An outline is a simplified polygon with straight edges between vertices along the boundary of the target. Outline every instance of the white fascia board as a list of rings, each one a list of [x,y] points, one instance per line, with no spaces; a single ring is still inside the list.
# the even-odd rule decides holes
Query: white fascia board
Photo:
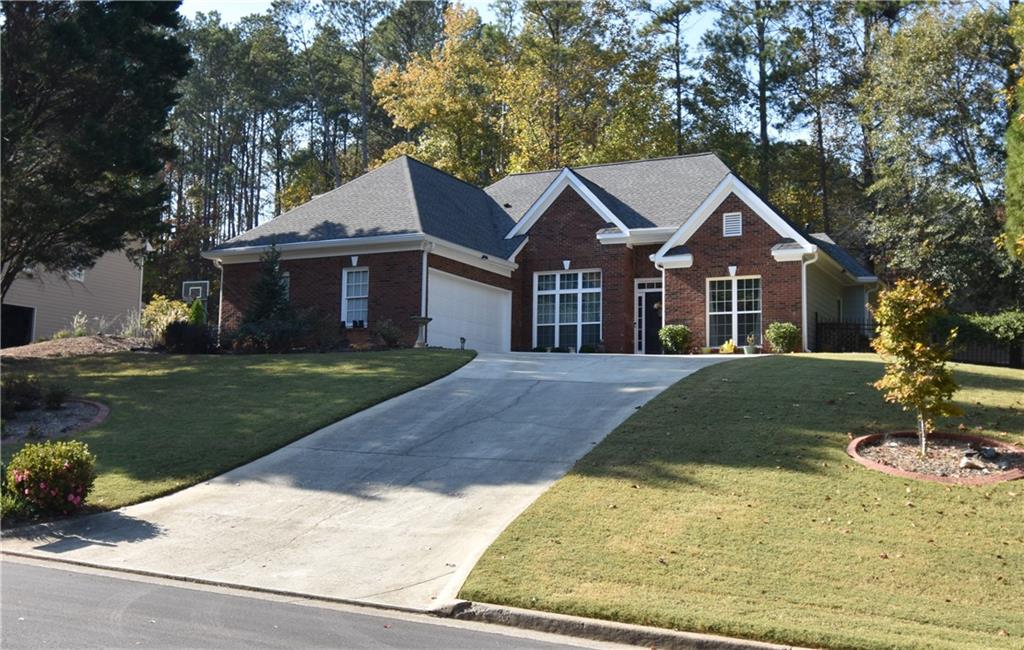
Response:
[[[763,220],[781,236],[793,239],[804,247],[802,253],[813,253],[817,248],[782,218],[733,174],[729,173],[686,220],[661,248],[656,255],[659,261],[672,247],[685,244],[689,239],[707,220],[731,192],[735,194]]]
[[[506,240],[527,233],[532,226],[554,201],[566,187],[571,187],[607,222],[612,223],[625,233],[629,234],[629,229],[599,200],[573,172],[567,167],[562,170],[510,231],[506,236]]]
[[[677,227],[655,227],[653,228],[637,228],[629,230],[628,233],[617,232],[601,233],[597,234],[597,239],[603,244],[629,244],[638,245],[659,244],[663,243],[677,231]]]
[[[431,253],[473,266],[506,277],[510,277],[513,271],[517,269],[518,265],[498,256],[492,256],[470,248],[461,246],[433,236],[427,235],[425,240],[432,245]]]
[[[525,237],[518,247],[516,248],[508,259],[512,262],[515,262],[515,260],[525,247],[529,241],[529,237]]]
[[[789,249],[773,251],[771,252],[773,259],[777,262],[787,262],[802,261],[806,255],[816,251],[817,247],[811,244],[811,250],[797,249]]]
[[[693,254],[684,254],[680,255],[675,255],[661,258],[655,263],[662,268],[670,269],[671,268],[690,268],[693,264]]]
[[[423,233],[402,233],[398,234],[276,244],[282,259],[304,259],[352,254],[391,252],[410,250],[418,250],[427,239]],[[270,249],[271,245],[258,245],[256,246],[242,246],[226,249],[203,251],[200,256],[207,259],[217,260],[225,264],[245,263],[259,260],[263,253]]]

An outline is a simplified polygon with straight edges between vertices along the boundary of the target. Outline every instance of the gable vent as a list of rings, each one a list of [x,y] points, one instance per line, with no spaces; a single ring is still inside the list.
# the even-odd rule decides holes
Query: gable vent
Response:
[[[723,216],[723,237],[733,237],[742,235],[742,215],[739,213],[728,213]]]

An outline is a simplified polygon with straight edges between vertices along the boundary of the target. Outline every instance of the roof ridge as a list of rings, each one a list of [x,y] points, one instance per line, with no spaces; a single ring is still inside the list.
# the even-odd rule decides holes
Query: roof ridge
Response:
[[[404,154],[400,156],[408,159],[432,170],[440,173],[450,178],[479,191],[483,191],[483,188],[458,177],[447,171],[424,162],[408,154]]]
[[[408,195],[408,200],[411,206],[413,215],[418,226],[419,231],[424,233],[426,232],[416,195],[416,185],[412,178],[411,166],[407,162],[413,158],[404,154],[394,160],[405,160],[403,167],[405,172],[405,179],[408,185],[409,190]]]
[[[522,172],[509,173],[504,178],[515,176],[521,176],[544,173],[559,172],[563,169],[568,168],[573,170],[622,165],[691,158],[703,156],[717,156],[716,152],[710,151],[702,152],[650,158],[613,161],[600,163],[595,163],[584,165],[566,165],[562,167],[539,170],[534,170]]]

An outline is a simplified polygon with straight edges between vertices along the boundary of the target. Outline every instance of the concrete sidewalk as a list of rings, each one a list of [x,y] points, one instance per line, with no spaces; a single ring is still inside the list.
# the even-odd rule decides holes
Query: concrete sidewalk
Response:
[[[97,515],[4,533],[3,550],[157,574],[418,609],[433,609],[451,602],[482,552],[519,513],[639,406],[682,377],[728,357],[661,357],[515,353],[481,356],[448,377],[342,420],[256,461],[203,484],[157,500]]]

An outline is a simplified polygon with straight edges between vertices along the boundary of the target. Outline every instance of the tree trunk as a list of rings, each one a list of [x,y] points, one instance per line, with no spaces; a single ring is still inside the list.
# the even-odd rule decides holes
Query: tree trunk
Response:
[[[918,414],[918,431],[920,447],[920,453],[922,457],[927,456],[927,433],[925,421],[922,415]]]
[[[674,68],[675,100],[675,129],[676,151],[677,155],[683,155],[682,124],[682,87],[681,64],[682,53],[681,48],[682,14],[677,10],[673,21],[674,35]]]
[[[769,169],[770,146],[768,132],[767,95],[767,53],[766,38],[767,20],[762,2],[758,0],[754,5],[755,10],[756,48],[758,76],[757,80],[760,152],[759,161],[759,188],[762,195],[767,197],[770,188]]]
[[[822,112],[820,107],[815,109],[815,126],[818,154],[818,164],[819,188],[821,193],[822,209],[822,228],[825,233],[830,233],[831,227],[829,209],[829,197],[827,171],[827,164],[823,133],[823,121]]]

